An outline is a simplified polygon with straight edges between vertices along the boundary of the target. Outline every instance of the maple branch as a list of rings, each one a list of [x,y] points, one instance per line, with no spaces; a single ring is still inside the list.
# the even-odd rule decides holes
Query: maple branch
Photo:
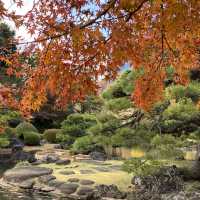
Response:
[[[111,0],[111,1],[105,10],[104,10],[98,14],[97,15],[95,18],[90,20],[84,24],[77,25],[76,28],[83,29],[95,23],[103,16],[114,6],[117,1],[118,0]],[[44,38],[36,40],[26,42],[16,43],[13,44],[17,45],[24,45],[34,43],[38,43],[43,42],[50,39],[51,40],[62,37],[63,36],[68,34],[68,31],[65,31],[65,32],[52,36],[51,36]],[[130,21],[128,20],[137,12],[141,9],[144,4],[145,3],[149,1],[150,0],[143,0],[137,8],[133,11],[127,15],[122,15],[116,18],[117,19],[122,18],[127,16],[127,17],[126,21]]]
[[[111,0],[110,4],[109,2],[107,8],[98,14],[97,15],[95,18],[89,21],[82,25],[79,25],[79,28],[82,29],[83,29],[93,24],[94,23],[108,12],[115,4],[117,0]]]
[[[128,22],[134,14],[140,10],[146,2],[150,1],[148,0],[143,0],[134,11],[128,13],[130,14],[127,16],[126,22]]]
[[[177,57],[177,56],[172,48],[169,43],[166,37],[166,34],[164,37],[165,43],[166,41],[167,46],[171,52],[172,52],[175,57]]]

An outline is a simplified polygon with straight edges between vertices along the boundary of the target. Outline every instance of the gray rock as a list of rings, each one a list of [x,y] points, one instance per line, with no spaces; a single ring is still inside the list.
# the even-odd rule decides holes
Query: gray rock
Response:
[[[56,164],[59,165],[69,165],[71,162],[71,160],[67,159],[63,160],[60,160],[56,161]]]
[[[52,155],[48,155],[43,159],[47,162],[45,163],[54,163],[58,161],[59,160],[59,156],[54,154]]]
[[[66,175],[72,175],[76,173],[73,171],[62,171],[58,173],[61,173],[59,174]]]
[[[60,144],[55,144],[54,147],[56,149],[62,149],[62,145]]]
[[[56,177],[52,175],[47,175],[39,177],[38,181],[42,183],[46,184],[50,181],[56,179]]]
[[[52,180],[48,182],[48,185],[52,187],[58,187],[63,184],[66,183],[61,181],[56,180]]]
[[[80,187],[78,191],[77,192],[78,195],[83,196],[91,196],[89,195],[93,194],[94,190],[93,188],[87,187]]]
[[[80,181],[80,179],[76,178],[71,178],[67,180],[69,181],[67,182],[73,182],[71,183],[75,182],[76,182],[76,183]]]
[[[24,181],[29,179],[38,177],[46,175],[52,174],[53,170],[51,169],[46,168],[42,167],[30,166],[26,166],[24,167],[17,167],[12,169],[5,172],[3,176],[3,179],[8,182],[14,182],[16,183]]]
[[[13,137],[10,142],[10,146],[11,146],[13,152],[22,151],[24,147],[24,144],[17,138]]]
[[[32,189],[35,183],[35,181],[33,180],[25,180],[27,181],[23,181],[23,182],[19,184],[19,187],[23,189]]]
[[[46,187],[42,187],[40,190],[40,191],[45,192],[51,192],[55,190],[55,189],[51,187],[45,186]]]
[[[80,183],[82,185],[93,185],[95,182],[91,180],[81,180]]]
[[[75,193],[77,189],[79,186],[78,184],[72,183],[65,183],[61,185],[57,188],[62,192],[68,194],[70,194]]]

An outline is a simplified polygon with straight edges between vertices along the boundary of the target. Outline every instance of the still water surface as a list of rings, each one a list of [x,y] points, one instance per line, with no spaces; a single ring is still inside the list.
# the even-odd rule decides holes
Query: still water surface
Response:
[[[0,200],[54,200],[56,199],[50,196],[45,196],[41,194],[42,195],[38,194],[33,194],[29,192],[30,193],[24,193],[7,191],[3,189],[0,186]],[[3,174],[8,168],[8,166],[0,166],[0,178],[1,178]]]

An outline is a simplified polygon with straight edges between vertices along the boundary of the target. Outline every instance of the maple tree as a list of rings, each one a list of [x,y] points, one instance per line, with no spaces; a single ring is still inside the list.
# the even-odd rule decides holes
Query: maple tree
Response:
[[[37,55],[37,66],[33,68],[28,65],[22,65],[16,64],[16,54],[10,68],[10,73],[18,72],[18,75],[26,76],[26,81],[24,85],[22,98],[20,104],[21,108],[36,110],[47,101],[46,93],[50,92],[57,99],[56,103],[58,107],[64,108],[68,102],[75,102],[84,99],[86,95],[97,92],[99,77],[105,78],[106,80],[115,79],[119,70],[123,64],[128,63],[136,69],[144,68],[145,74],[137,79],[133,96],[133,101],[140,107],[146,110],[150,109],[155,102],[161,100],[166,76],[166,67],[173,65],[176,72],[176,82],[183,84],[188,84],[188,71],[197,65],[198,59],[198,48],[200,44],[200,0],[111,0],[107,1],[93,0],[39,0],[34,2],[33,8],[25,15],[20,18],[10,14],[4,9],[2,1],[0,1],[0,17],[11,17],[15,20],[17,25],[23,24],[32,35],[34,40],[27,43],[22,43],[18,45],[26,45],[24,55]],[[22,6],[22,1],[17,1],[18,6]]]

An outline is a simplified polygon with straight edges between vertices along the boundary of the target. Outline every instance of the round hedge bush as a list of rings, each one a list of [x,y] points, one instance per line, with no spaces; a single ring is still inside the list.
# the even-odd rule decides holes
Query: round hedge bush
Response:
[[[82,154],[86,153],[91,152],[89,151],[93,149],[95,144],[94,143],[92,137],[87,135],[88,136],[84,136],[76,139],[76,140],[72,146],[72,151],[75,153],[84,153]]]
[[[26,145],[34,146],[35,145],[39,145],[40,143],[40,135],[36,132],[27,132],[23,134],[24,136],[24,141]]]
[[[32,125],[31,123],[27,122],[23,122],[21,123],[17,126],[15,130],[16,130],[17,135],[19,138],[23,136],[24,138],[24,133],[27,132],[34,132],[38,133],[38,132],[37,128]]]
[[[45,130],[43,135],[45,140],[49,142],[50,143],[56,143],[57,141],[57,137],[56,136],[62,132],[61,129],[49,129]]]

